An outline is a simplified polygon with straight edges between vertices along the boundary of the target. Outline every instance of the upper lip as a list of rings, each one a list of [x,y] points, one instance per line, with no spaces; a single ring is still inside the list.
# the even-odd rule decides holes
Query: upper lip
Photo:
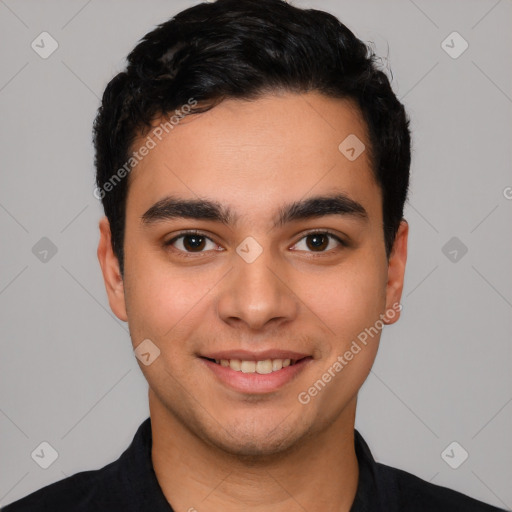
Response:
[[[217,360],[229,360],[233,359],[253,361],[258,361],[270,359],[290,359],[296,361],[311,355],[287,350],[270,349],[258,352],[253,352],[245,350],[238,350],[220,351],[204,354],[200,354],[200,357],[204,357]]]

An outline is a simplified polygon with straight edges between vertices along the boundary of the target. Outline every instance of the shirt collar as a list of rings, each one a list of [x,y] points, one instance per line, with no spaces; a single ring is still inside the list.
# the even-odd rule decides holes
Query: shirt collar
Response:
[[[130,445],[121,456],[119,461],[121,469],[120,477],[124,488],[129,491],[129,499],[132,506],[136,504],[133,508],[144,512],[173,512],[172,508],[167,501],[159,484],[152,464],[151,453],[152,442],[151,421],[149,416],[139,427]],[[359,432],[354,428],[354,436],[355,448],[359,469],[359,479],[355,497],[350,512],[384,512],[380,498],[384,490],[379,488],[378,467],[367,444]],[[386,506],[387,512],[393,510]]]
[[[172,508],[167,501],[157,479],[152,463],[151,455],[152,441],[151,421],[149,416],[139,427],[130,445],[120,457],[125,459],[121,465],[123,469],[121,477],[123,481],[123,485],[128,492],[133,510],[139,510],[142,512],[173,512]]]
[[[354,437],[356,456],[358,461],[359,473],[358,485],[355,498],[351,508],[349,512],[384,512],[382,505],[382,489],[380,489],[378,474],[378,467],[367,444],[360,433],[354,428]],[[392,512],[393,508],[386,506],[386,512]]]

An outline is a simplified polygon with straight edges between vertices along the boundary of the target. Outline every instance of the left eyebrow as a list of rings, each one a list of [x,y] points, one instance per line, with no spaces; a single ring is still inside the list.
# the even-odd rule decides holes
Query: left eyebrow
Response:
[[[150,207],[141,217],[143,224],[148,225],[158,222],[179,218],[186,218],[200,220],[208,220],[222,223],[226,225],[234,225],[239,218],[232,210],[215,201],[204,199],[186,199],[173,196],[167,196]],[[293,202],[280,207],[274,221],[274,228],[296,221],[331,215],[338,215],[356,219],[367,223],[369,219],[367,211],[360,203],[352,199],[342,192],[334,195],[315,196],[307,199]]]
[[[347,196],[345,193],[339,193],[334,195],[318,196],[295,202],[285,206],[280,209],[278,218],[274,223],[274,227],[279,227],[287,223],[294,221],[320,217],[330,215],[337,215],[345,217],[350,217],[368,223],[369,217],[367,212],[363,205]]]

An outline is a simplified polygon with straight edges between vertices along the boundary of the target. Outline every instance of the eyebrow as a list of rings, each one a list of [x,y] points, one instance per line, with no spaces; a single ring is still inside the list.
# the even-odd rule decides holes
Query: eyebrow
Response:
[[[234,225],[240,218],[231,209],[216,201],[205,199],[186,199],[173,196],[167,196],[154,204],[141,216],[142,224],[147,225],[178,218],[215,221],[230,226]],[[293,202],[280,207],[274,220],[274,228],[279,227],[294,221],[316,218],[329,215],[337,215],[351,218],[365,222],[369,220],[368,214],[363,206],[343,193],[331,195],[317,196]]]

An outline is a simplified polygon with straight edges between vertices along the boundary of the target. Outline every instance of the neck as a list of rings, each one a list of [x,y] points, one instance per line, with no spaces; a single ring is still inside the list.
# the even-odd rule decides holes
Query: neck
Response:
[[[152,461],[157,479],[167,500],[176,511],[185,511],[238,512],[243,504],[243,509],[258,512],[272,510],[276,512],[292,512],[296,511],[349,512],[357,489],[359,473],[354,444],[354,429],[356,398],[348,404],[344,412],[324,431],[301,442],[291,450],[276,457],[261,459],[239,457],[213,446],[197,436],[167,410],[150,390],[150,411],[152,431]]]

